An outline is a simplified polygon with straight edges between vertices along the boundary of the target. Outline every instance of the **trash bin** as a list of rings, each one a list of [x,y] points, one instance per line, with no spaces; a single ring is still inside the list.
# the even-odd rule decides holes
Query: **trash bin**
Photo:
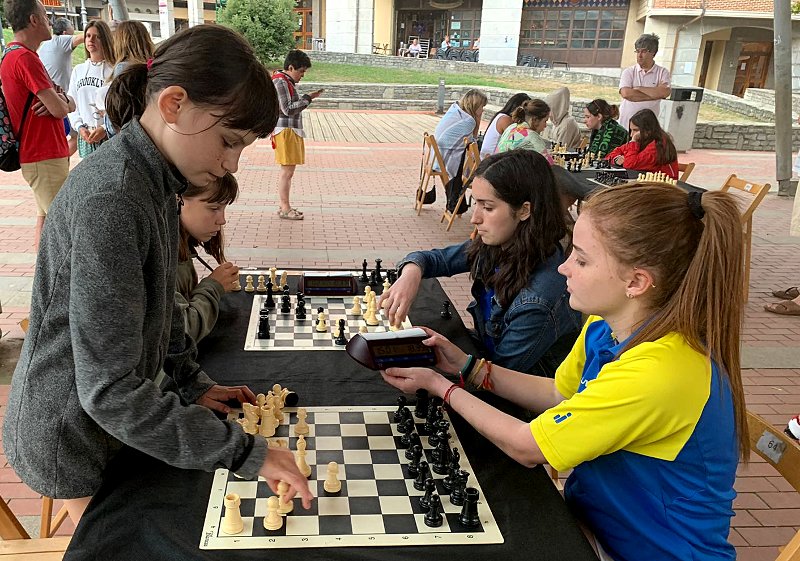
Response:
[[[671,135],[676,148],[678,152],[685,152],[691,148],[694,136],[700,105],[703,95],[703,88],[697,87],[673,87],[669,98],[661,102],[659,118],[663,128]]]

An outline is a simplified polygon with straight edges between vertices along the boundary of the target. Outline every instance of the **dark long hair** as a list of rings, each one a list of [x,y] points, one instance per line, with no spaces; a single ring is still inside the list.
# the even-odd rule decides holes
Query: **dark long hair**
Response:
[[[181,31],[158,45],[149,69],[146,64],[132,64],[118,77],[112,81],[106,100],[107,114],[116,128],[120,128],[135,117],[141,117],[149,101],[165,88],[175,85],[184,88],[192,102],[210,109],[225,127],[253,132],[257,137],[264,138],[274,130],[278,116],[278,104],[276,92],[266,68],[257,60],[250,45],[236,32],[226,27],[217,25],[199,25]]]
[[[612,105],[603,99],[598,98],[593,100],[586,105],[586,109],[589,111],[591,115],[596,116],[600,115],[602,117],[601,121],[604,122],[611,119],[618,119],[619,115],[619,109],[617,105]]]
[[[547,160],[538,152],[527,150],[514,150],[495,154],[483,160],[476,170],[475,176],[485,179],[493,188],[498,198],[510,205],[517,212],[525,202],[530,202],[531,214],[528,219],[519,223],[514,234],[505,247],[485,245],[477,236],[467,250],[472,279],[480,278],[485,285],[493,288],[497,299],[501,306],[507,306],[528,283],[533,270],[557,250],[560,241],[567,233],[564,214],[553,174]]]
[[[638,142],[640,152],[651,142],[656,142],[656,164],[663,165],[677,161],[677,151],[670,137],[661,127],[656,116],[652,110],[648,109],[643,109],[635,113],[631,118],[631,122],[641,129]]]
[[[518,124],[525,122],[534,127],[538,123],[548,118],[550,114],[551,110],[548,104],[544,101],[540,99],[532,99],[522,103],[518,108],[513,111],[511,115],[512,121]]]
[[[518,108],[522,103],[531,99],[529,95],[525,93],[521,92],[511,96],[503,107],[499,112],[506,115],[511,116],[514,110]]]
[[[224,176],[206,186],[200,187],[190,184],[182,196],[187,198],[202,197],[202,201],[209,203],[216,203],[228,205],[234,202],[238,195],[238,182],[232,174],[228,173]],[[225,263],[223,230],[206,242],[201,242],[192,237],[181,223],[180,228],[179,253],[179,261],[185,261],[189,259],[194,248],[200,246],[220,264]]]

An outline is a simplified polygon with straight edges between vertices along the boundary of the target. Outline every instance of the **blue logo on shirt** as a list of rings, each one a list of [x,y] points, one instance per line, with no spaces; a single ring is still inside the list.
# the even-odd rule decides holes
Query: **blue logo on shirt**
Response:
[[[558,414],[554,416],[554,421],[555,419],[556,424],[558,424],[570,417],[572,416],[571,412],[569,412],[565,414],[567,415],[558,415]]]

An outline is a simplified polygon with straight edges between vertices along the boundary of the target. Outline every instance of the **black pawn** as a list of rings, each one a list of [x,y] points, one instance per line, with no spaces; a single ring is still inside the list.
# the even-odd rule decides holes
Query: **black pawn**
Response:
[[[430,401],[426,418],[426,421],[423,427],[425,434],[432,435],[436,430],[434,424],[438,419],[437,413],[438,407],[436,397]]]
[[[281,300],[281,304],[280,313],[287,314],[291,312],[291,305],[290,296],[285,292]]]
[[[407,399],[403,394],[397,398],[397,402],[398,408],[393,417],[394,422],[397,423],[403,419],[403,410],[407,403]]]
[[[412,432],[409,436],[410,441],[409,446],[405,453],[405,457],[410,460],[413,459],[413,453],[414,446],[418,445],[422,449],[421,438],[417,432]]]
[[[397,273],[396,269],[389,269],[387,272],[387,278],[391,284],[395,283],[397,279]]]
[[[469,473],[463,470],[459,470],[455,479],[455,485],[451,491],[450,497],[450,501],[453,505],[462,506],[465,500],[465,491]]]
[[[418,473],[414,481],[413,485],[416,490],[421,491],[425,490],[425,482],[431,475],[429,467],[428,462],[424,460],[420,460],[418,464]]]
[[[369,281],[369,278],[367,274],[368,264],[368,262],[365,258],[362,263],[362,273],[360,277],[359,276],[359,281],[363,282],[365,283]]]
[[[459,518],[461,525],[467,528],[474,528],[480,526],[480,519],[478,509],[479,491],[474,488],[470,487],[465,490],[465,499]]]
[[[297,305],[295,309],[295,319],[302,320],[306,319],[305,301],[301,299],[302,300],[298,300]]]
[[[440,527],[443,523],[442,506],[440,497],[436,493],[430,497],[430,507],[424,518],[424,523],[430,527]]]
[[[337,335],[334,341],[336,345],[342,346],[346,345],[348,341],[344,335],[345,321],[344,319],[339,319],[338,324],[338,330]]]
[[[422,450],[422,446],[419,444],[415,444],[410,446],[407,452],[411,453],[410,463],[407,465],[409,474],[413,477],[417,477],[419,473],[419,464],[423,454]]]
[[[406,434],[413,431],[414,425],[413,419],[410,419],[405,416],[405,413],[401,413],[401,419],[399,420],[397,429],[400,434]],[[404,406],[403,411],[408,410]]]
[[[266,284],[267,290],[267,294],[266,301],[264,305],[266,308],[271,309],[275,308],[276,304],[273,298],[274,293],[273,290],[273,285],[271,281],[272,280],[268,280]]]
[[[450,319],[452,318],[452,314],[450,309],[451,305],[452,304],[448,301],[444,301],[442,304],[442,309],[440,313],[440,316],[444,319]]]
[[[432,478],[428,478],[425,482],[425,492],[424,496],[420,498],[420,504],[424,509],[429,510],[431,505],[431,500],[436,488],[434,480]]]
[[[428,409],[429,401],[429,395],[426,389],[418,389],[416,392],[416,404],[414,412],[414,416],[422,419],[426,418]]]

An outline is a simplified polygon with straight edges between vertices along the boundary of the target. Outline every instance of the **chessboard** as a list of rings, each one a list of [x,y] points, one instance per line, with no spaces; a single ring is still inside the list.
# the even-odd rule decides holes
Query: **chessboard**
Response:
[[[294,510],[286,516],[280,530],[265,530],[263,522],[267,512],[267,500],[274,495],[264,479],[250,481],[237,478],[225,468],[216,470],[212,486],[200,544],[201,549],[235,549],[478,544],[496,544],[505,541],[454,429],[449,427],[449,446],[460,450],[460,467],[467,486],[478,490],[478,526],[465,528],[458,519],[462,507],[450,504],[450,493],[442,483],[446,476],[430,472],[443,506],[443,524],[438,527],[429,527],[424,521],[426,509],[419,504],[425,492],[414,488],[414,478],[408,471],[409,461],[400,441],[402,435],[394,421],[394,407],[353,407],[306,407],[309,434],[305,436],[307,464],[311,467],[310,486],[315,497],[310,510],[305,510],[296,498]],[[239,495],[244,528],[239,534],[229,535],[221,531],[221,523],[225,514],[224,499],[231,492]],[[271,442],[280,439],[295,451],[297,440],[292,429],[297,419],[297,408],[283,408],[284,418]],[[338,462],[341,491],[330,495],[323,488],[328,462]],[[410,417],[419,436],[425,459],[433,464],[425,418]],[[235,419],[242,415],[234,410],[228,418]],[[447,413],[443,412],[443,420],[448,421]]]
[[[376,313],[379,322],[378,326],[367,326],[362,317],[351,314],[352,297],[312,296],[304,296],[308,313],[306,319],[301,320],[296,318],[294,312],[281,313],[279,307],[270,311],[270,339],[261,339],[257,337],[260,312],[267,298],[264,294],[256,294],[253,300],[244,347],[245,351],[262,351],[323,350],[344,349],[345,347],[334,343],[337,334],[339,318],[345,320],[344,334],[347,339],[359,332],[359,327],[366,326],[368,332],[384,332],[389,330],[389,322],[380,309]],[[316,332],[317,318],[317,310],[321,306],[327,317],[328,329],[324,332]],[[407,319],[401,324],[404,329],[412,327],[411,322]],[[362,304],[362,315],[367,306]]]

